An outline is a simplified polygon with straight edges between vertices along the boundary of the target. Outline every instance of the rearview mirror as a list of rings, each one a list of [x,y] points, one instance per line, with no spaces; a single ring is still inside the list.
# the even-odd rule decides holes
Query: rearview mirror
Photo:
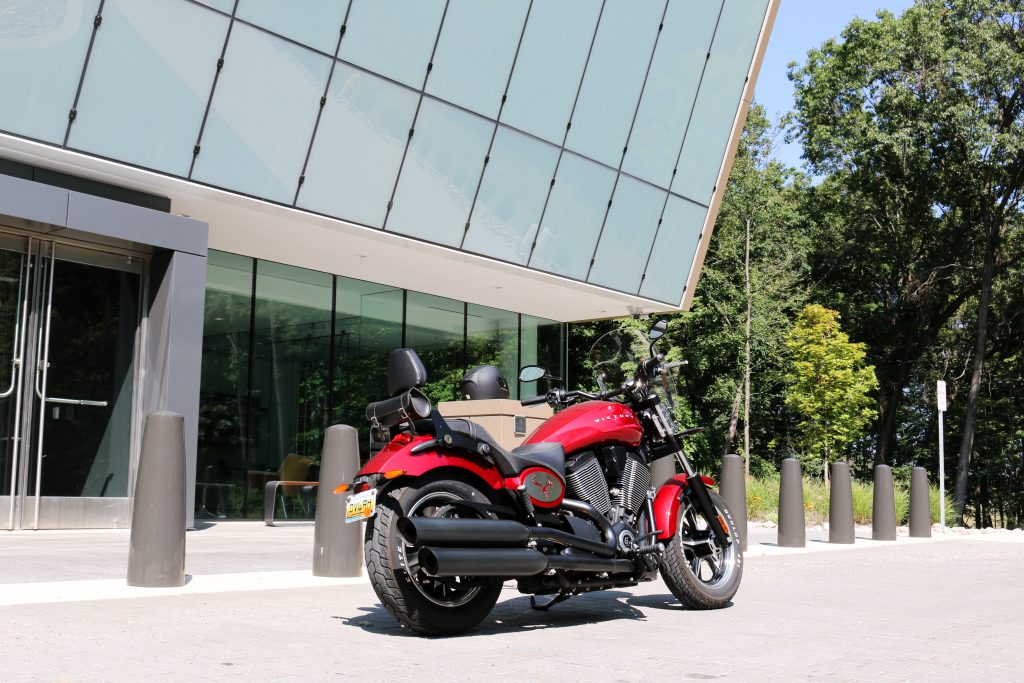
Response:
[[[668,325],[668,319],[660,319],[651,329],[648,336],[651,341],[654,341],[662,337],[666,332]]]
[[[521,368],[519,375],[519,380],[522,382],[532,382],[543,378],[546,374],[546,370],[542,367],[535,365],[528,365]]]

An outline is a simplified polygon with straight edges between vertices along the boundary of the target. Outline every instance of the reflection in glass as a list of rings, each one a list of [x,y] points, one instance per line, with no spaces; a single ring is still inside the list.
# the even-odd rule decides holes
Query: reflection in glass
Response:
[[[14,424],[17,398],[16,374],[17,342],[20,323],[20,301],[24,293],[23,276],[26,256],[22,240],[8,240],[5,235],[0,234],[0,499],[12,492],[12,471],[14,452]]]
[[[602,233],[588,281],[625,292],[635,292],[640,284],[645,262],[650,249],[667,192],[625,176],[620,176]]]
[[[381,228],[413,120],[418,97],[415,93],[339,62],[335,69],[298,199],[298,206],[366,225]]]
[[[681,301],[685,284],[681,274],[688,272],[699,243],[700,236],[707,213],[707,208],[670,194],[665,210],[663,220],[658,232],[639,294],[643,296],[677,306]]]
[[[563,140],[594,32],[601,6],[600,0],[561,0],[557,2],[535,2],[532,6],[509,87],[508,96],[501,118],[503,122],[558,144]]]
[[[499,126],[475,205],[463,249],[524,265],[529,257],[530,248],[550,185],[558,155],[556,148],[506,128]]]
[[[615,172],[573,154],[565,153],[560,163],[556,180],[539,231],[530,265],[549,272],[579,279],[585,279],[615,179]]]
[[[192,159],[192,149],[196,141],[229,21],[227,17],[188,3],[169,3],[162,0],[106,0],[103,10],[102,36],[94,45],[69,142],[71,147],[183,176],[187,175]],[[180,40],[187,32],[189,41]]]
[[[677,174],[673,180],[672,191],[704,204],[710,203],[743,90],[767,6],[767,0],[727,0],[722,10],[690,124],[685,137]]]
[[[492,365],[498,368],[509,384],[510,399],[518,399],[517,381],[519,348],[518,315],[511,312],[468,303],[466,320],[467,336],[467,356],[465,366],[469,368],[481,365]]]
[[[531,365],[538,365],[546,369],[548,373],[557,377],[566,378],[566,324],[525,314],[521,318],[520,353],[520,366]],[[535,397],[554,385],[548,384],[548,380],[540,380],[535,382],[519,383],[519,395],[521,399]]]
[[[359,429],[361,457],[368,458],[370,441],[369,426],[365,418],[365,408],[371,402],[387,398],[387,358],[391,351],[402,346],[403,290],[353,279],[337,277],[334,338],[334,369],[331,424],[347,424]]]
[[[0,11],[0,94],[0,129],[49,142],[63,143],[68,123],[68,113],[73,103],[100,0],[82,0],[74,2],[49,3],[28,1],[5,3]]]
[[[388,230],[451,246],[458,246],[462,240],[473,197],[479,182],[484,160],[493,129],[493,123],[429,98],[424,98],[415,125],[415,133],[410,143],[395,195],[394,205],[385,225]]]
[[[465,366],[463,357],[465,325],[464,304],[447,298],[410,291],[407,296],[406,315],[406,346],[414,349],[423,360],[429,380],[424,392],[436,404],[441,401],[458,399],[461,379]]]
[[[287,204],[292,203],[330,67],[331,59],[248,26],[237,23],[232,29],[224,64],[215,91],[192,178],[229,189]]]
[[[721,6],[721,0],[709,0],[698,3],[670,2],[658,41],[629,142],[629,150],[624,158],[623,170],[663,187],[668,187],[700,82],[703,62],[709,50]]]
[[[210,250],[208,254],[202,354],[203,358],[200,397],[198,453],[196,473],[196,517],[203,518],[242,515],[243,490],[247,469],[244,459],[248,412],[248,388],[253,262],[251,258]]]
[[[601,18],[566,142],[568,148],[612,166],[618,167],[643,84],[643,79],[651,56],[665,4],[651,1],[638,3],[627,0],[607,0]]]
[[[347,22],[346,34],[341,45],[340,58],[402,83],[419,89],[423,83],[445,5],[444,0],[353,0]]]
[[[496,117],[512,65],[516,49],[526,16],[528,4],[525,0],[450,0],[447,8],[426,90],[436,96],[492,118]]]
[[[271,31],[329,54],[333,55],[336,49],[347,3],[336,0],[304,0],[300,7],[278,0],[239,0],[235,16]]]

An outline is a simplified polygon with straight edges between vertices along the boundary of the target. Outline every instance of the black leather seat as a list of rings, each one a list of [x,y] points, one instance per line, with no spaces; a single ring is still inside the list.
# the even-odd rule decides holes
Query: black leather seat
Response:
[[[486,430],[478,424],[462,418],[452,418],[444,420],[450,429],[487,446],[489,452],[485,453],[493,458],[504,476],[514,476],[530,466],[540,466],[548,468],[557,474],[565,482],[565,465],[564,452],[560,443],[539,443],[522,445],[510,451],[503,449]]]

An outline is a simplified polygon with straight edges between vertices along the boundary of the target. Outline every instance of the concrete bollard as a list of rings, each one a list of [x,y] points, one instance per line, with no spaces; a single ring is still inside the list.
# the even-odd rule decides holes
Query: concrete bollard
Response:
[[[783,547],[805,547],[806,543],[805,518],[805,511],[802,487],[802,478],[800,464],[796,458],[787,458],[782,461],[781,465],[778,516],[778,546]]]
[[[890,467],[886,465],[877,465],[874,470],[873,512],[872,519],[872,540],[896,541],[896,525],[894,491],[892,472]]]
[[[739,528],[737,530],[742,550],[747,551],[747,534],[748,530],[747,509],[745,486],[745,476],[742,458],[735,454],[728,454],[723,457],[719,487],[719,491]]]
[[[184,417],[170,412],[158,412],[148,415],[146,419],[134,496],[127,575],[127,585],[143,587],[179,587],[185,584],[186,506],[185,475]]]
[[[852,480],[848,462],[835,462],[830,465],[829,535],[829,542],[837,544],[853,544],[855,540],[855,532],[852,493]]]
[[[655,489],[659,488],[663,483],[676,474],[676,460],[674,456],[668,456],[655,460],[651,465],[652,484]]]
[[[911,471],[909,525],[909,535],[912,537],[931,538],[930,502],[927,472],[923,467],[914,467]]]
[[[362,566],[362,523],[345,523],[345,506],[350,494],[333,494],[334,487],[342,483],[351,482],[359,469],[358,431],[349,425],[334,425],[326,429],[321,459],[314,532],[313,575],[327,577],[352,577],[360,575]]]

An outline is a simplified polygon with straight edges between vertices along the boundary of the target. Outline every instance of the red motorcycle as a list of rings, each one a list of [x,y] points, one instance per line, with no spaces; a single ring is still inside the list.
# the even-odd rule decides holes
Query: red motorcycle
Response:
[[[629,586],[656,579],[659,571],[671,592],[688,608],[713,609],[725,606],[736,593],[742,575],[742,555],[733,518],[708,477],[697,475],[685,455],[680,439],[701,429],[678,430],[674,414],[672,371],[683,363],[666,363],[655,347],[668,325],[663,319],[651,329],[648,340],[619,331],[602,337],[591,351],[601,393],[554,388],[522,405],[547,402],[558,411],[514,450],[504,450],[482,427],[465,419],[443,419],[419,390],[428,380],[422,362],[411,348],[392,351],[388,364],[388,388],[392,398],[368,405],[367,414],[373,429],[391,441],[360,470],[353,482],[335,490],[352,492],[346,507],[346,521],[366,520],[364,551],[368,575],[380,600],[401,624],[423,635],[451,635],[475,627],[491,611],[506,580],[516,580],[519,591],[530,595],[535,609],[546,609],[579,593]],[[650,467],[653,460],[675,457],[683,470],[654,490]],[[536,365],[521,371],[521,381],[556,380]],[[607,386],[626,367],[632,376]]]

